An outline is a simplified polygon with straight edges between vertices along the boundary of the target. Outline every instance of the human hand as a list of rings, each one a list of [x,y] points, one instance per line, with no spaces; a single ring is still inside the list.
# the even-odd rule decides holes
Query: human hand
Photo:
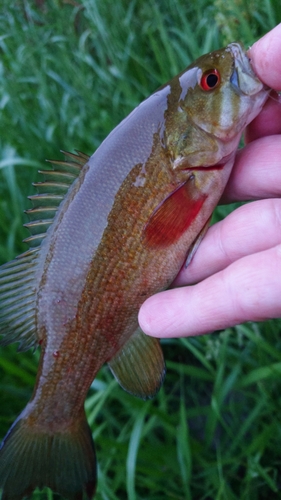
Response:
[[[145,333],[158,337],[177,337],[203,334],[251,320],[260,321],[270,318],[281,317],[281,137],[281,101],[276,94],[268,100],[261,113],[248,127],[245,136],[246,146],[238,152],[231,176],[222,198],[223,203],[250,200],[260,200],[240,207],[220,222],[211,227],[207,233],[188,268],[183,268],[173,284],[174,288],[150,297],[141,307],[139,315],[139,323]],[[281,23],[252,46],[248,53],[256,73],[263,82],[275,90],[281,90],[281,69],[280,64],[281,42]]]

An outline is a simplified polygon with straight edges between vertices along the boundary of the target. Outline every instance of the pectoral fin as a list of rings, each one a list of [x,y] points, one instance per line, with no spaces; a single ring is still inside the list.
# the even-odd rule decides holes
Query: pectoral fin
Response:
[[[189,179],[168,196],[155,210],[151,216],[144,230],[144,236],[148,245],[155,248],[164,248],[176,242],[190,226],[200,211],[207,195],[198,192],[194,184],[194,175],[191,175]]]
[[[189,248],[185,264],[185,268],[187,268],[194,256],[199,246],[203,239],[206,234],[210,224],[212,216],[207,221],[198,235],[192,244]]]
[[[139,327],[117,354],[108,364],[113,374],[123,389],[132,394],[143,399],[151,398],[157,393],[161,386],[165,375],[165,363],[161,347],[158,339],[145,335]]]

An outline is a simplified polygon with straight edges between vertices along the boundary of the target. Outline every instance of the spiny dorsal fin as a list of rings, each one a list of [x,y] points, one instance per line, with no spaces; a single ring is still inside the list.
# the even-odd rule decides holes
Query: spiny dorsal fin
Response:
[[[31,236],[25,239],[31,249],[10,262],[0,267],[0,337],[1,335],[0,345],[5,345],[15,342],[19,342],[19,350],[26,350],[37,345],[41,341],[36,330],[36,302],[38,283],[38,265],[39,247],[48,229],[52,223],[59,206],[74,180],[78,177],[83,165],[87,163],[89,156],[79,152],[76,154],[64,153],[71,160],[66,162],[56,161],[51,161],[54,170],[40,172],[44,177],[44,182],[34,184],[40,193],[30,197],[34,207],[26,212],[30,220],[25,226],[30,230]]]
[[[38,194],[29,197],[34,207],[26,211],[30,221],[25,225],[29,230],[32,235],[24,240],[32,248],[39,246],[44,238],[47,230],[50,226],[61,202],[64,198],[73,182],[79,175],[83,166],[87,163],[89,156],[79,151],[75,154],[63,151],[62,152],[68,159],[67,161],[53,160],[46,160],[53,165],[53,170],[40,170],[39,172],[44,178],[43,182],[39,182],[32,184],[37,188]]]

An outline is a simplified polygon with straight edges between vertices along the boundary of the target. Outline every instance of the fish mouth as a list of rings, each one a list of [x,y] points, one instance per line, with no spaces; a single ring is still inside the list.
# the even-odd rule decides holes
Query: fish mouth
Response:
[[[265,90],[265,86],[258,78],[255,74],[251,66],[250,61],[245,52],[240,44],[236,43],[231,43],[228,47],[233,56],[233,61],[234,65],[233,72],[230,78],[230,82],[238,93],[250,96],[257,95],[260,91]]]
[[[183,169],[181,170],[185,172],[202,171],[207,172],[209,171],[222,170],[225,165],[225,163],[218,162],[217,164],[209,166],[205,166],[203,165],[191,167]],[[184,182],[186,182],[185,180]]]
[[[212,165],[203,165],[205,164],[199,165],[191,166],[180,168],[180,170],[186,172],[191,171],[209,171],[222,170],[226,164],[229,160],[234,159],[235,152],[231,152],[231,153],[223,157],[215,163]]]

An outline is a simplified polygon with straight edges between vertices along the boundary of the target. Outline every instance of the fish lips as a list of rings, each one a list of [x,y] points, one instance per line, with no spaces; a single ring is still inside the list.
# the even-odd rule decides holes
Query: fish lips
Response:
[[[233,72],[230,78],[230,81],[234,88],[237,93],[249,96],[256,95],[261,91],[266,89],[264,85],[258,78],[255,74],[250,64],[250,60],[245,53],[241,45],[237,43],[231,43],[228,47],[231,52],[233,56],[233,60],[234,64]]]

